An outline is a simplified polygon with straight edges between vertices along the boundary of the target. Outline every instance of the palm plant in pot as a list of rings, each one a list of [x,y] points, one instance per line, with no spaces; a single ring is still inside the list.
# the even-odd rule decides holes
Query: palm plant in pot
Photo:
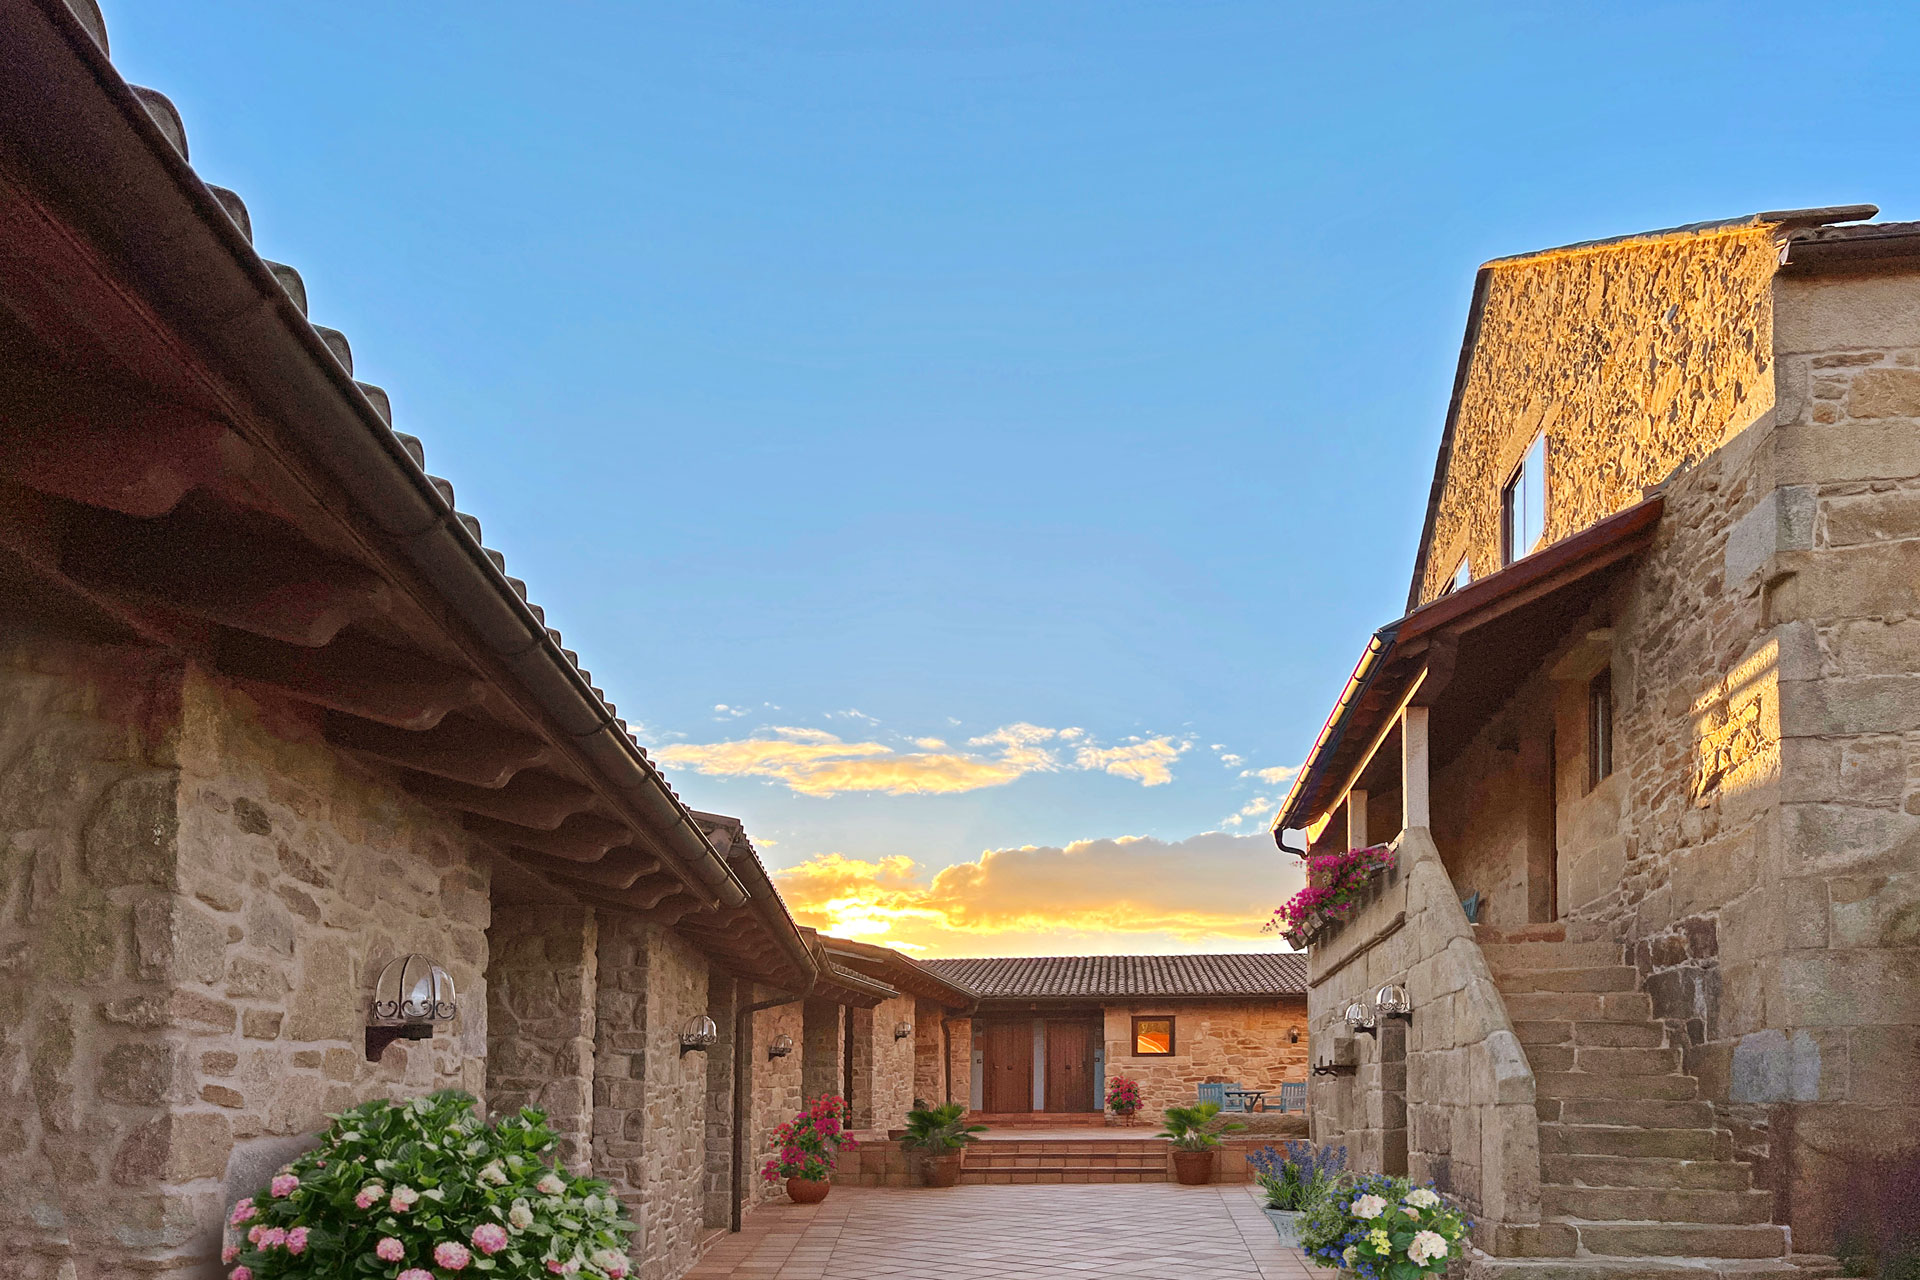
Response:
[[[1164,1111],[1164,1129],[1158,1136],[1167,1139],[1172,1150],[1177,1182],[1183,1185],[1205,1185],[1211,1181],[1217,1151],[1221,1144],[1221,1134],[1245,1128],[1241,1123],[1219,1120],[1220,1105],[1209,1102],[1189,1107],[1170,1107]]]
[[[958,1184],[965,1148],[977,1139],[974,1135],[987,1131],[987,1126],[965,1120],[966,1106],[955,1101],[935,1107],[910,1110],[906,1118],[906,1132],[901,1141],[904,1148],[921,1153],[921,1163],[925,1184],[929,1187],[951,1187]]]

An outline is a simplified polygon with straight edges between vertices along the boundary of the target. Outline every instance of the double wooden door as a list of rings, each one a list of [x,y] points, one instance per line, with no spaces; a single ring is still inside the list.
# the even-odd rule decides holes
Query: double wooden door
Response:
[[[982,1030],[983,1068],[982,1107],[989,1113],[1018,1113],[1040,1109],[1049,1112],[1092,1112],[1100,1109],[1095,1070],[1101,1024],[1084,1018],[1042,1020],[1036,1037],[1036,1018],[988,1022]],[[1035,1056],[1036,1042],[1044,1051],[1043,1095],[1040,1108],[1035,1107]]]

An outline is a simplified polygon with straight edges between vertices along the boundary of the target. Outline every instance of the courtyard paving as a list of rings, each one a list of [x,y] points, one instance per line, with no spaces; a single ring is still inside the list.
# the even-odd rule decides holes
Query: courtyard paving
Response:
[[[1282,1247],[1249,1187],[1242,1185],[1198,1187],[1152,1184],[965,1186],[948,1189],[837,1188],[819,1206],[798,1206],[782,1200],[753,1211],[743,1232],[717,1242],[685,1280],[1055,1280],[1098,1280],[1104,1276],[1142,1280],[1332,1280],[1337,1273],[1311,1267],[1297,1250]]]

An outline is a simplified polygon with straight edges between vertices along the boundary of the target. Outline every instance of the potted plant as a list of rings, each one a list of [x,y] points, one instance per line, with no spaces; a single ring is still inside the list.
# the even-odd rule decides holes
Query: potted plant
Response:
[[[308,1280],[352,1276],[442,1276],[467,1269],[506,1276],[564,1274],[621,1280],[635,1269],[625,1250],[627,1235],[636,1229],[605,1182],[579,1177],[551,1164],[558,1137],[540,1112],[526,1109],[485,1124],[474,1112],[475,1098],[456,1090],[405,1101],[371,1101],[337,1115],[314,1147],[281,1168],[265,1187],[234,1205],[228,1218],[222,1258],[228,1280]]]
[[[1275,911],[1264,930],[1281,933],[1292,945],[1300,946],[1362,906],[1379,874],[1392,871],[1397,859],[1393,848],[1384,844],[1337,853],[1313,854],[1303,859],[1308,885]]]
[[[1106,1096],[1106,1105],[1123,1124],[1134,1124],[1142,1102],[1139,1086],[1135,1081],[1123,1076],[1116,1075],[1109,1078]]]
[[[1300,1249],[1320,1266],[1339,1267],[1346,1276],[1364,1276],[1372,1280],[1418,1280],[1422,1277],[1442,1275],[1462,1252],[1472,1221],[1430,1186],[1414,1186],[1408,1179],[1377,1175],[1357,1177],[1339,1176],[1307,1207],[1300,1222]]]
[[[912,1110],[906,1116],[906,1134],[901,1140],[903,1147],[921,1153],[922,1174],[926,1186],[940,1188],[956,1186],[960,1176],[965,1148],[977,1139],[973,1136],[987,1130],[987,1126],[965,1120],[966,1105],[954,1102],[936,1107]]]
[[[830,1177],[840,1150],[858,1145],[846,1131],[847,1105],[840,1096],[824,1096],[813,1101],[791,1121],[777,1128],[772,1138],[773,1155],[764,1166],[762,1176],[770,1183],[784,1178],[788,1195],[795,1203],[812,1204],[824,1200],[830,1191]]]
[[[1245,1128],[1241,1123],[1218,1121],[1220,1105],[1208,1102],[1189,1107],[1174,1107],[1164,1110],[1165,1127],[1158,1136],[1167,1139],[1172,1150],[1177,1182],[1183,1185],[1205,1185],[1211,1181],[1217,1149],[1221,1144],[1221,1134]]]
[[[1298,1227],[1300,1218],[1339,1178],[1345,1167],[1346,1149],[1317,1148],[1304,1140],[1289,1140],[1277,1147],[1267,1146],[1247,1157],[1266,1196],[1265,1210],[1283,1245],[1298,1246]]]

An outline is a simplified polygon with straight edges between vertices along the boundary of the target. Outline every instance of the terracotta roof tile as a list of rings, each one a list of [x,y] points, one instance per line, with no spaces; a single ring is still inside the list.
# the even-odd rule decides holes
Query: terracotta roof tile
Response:
[[[1300,995],[1306,990],[1305,958],[1297,952],[1218,955],[1171,955],[942,959],[916,961],[940,977],[959,983],[987,999],[1222,997]]]

